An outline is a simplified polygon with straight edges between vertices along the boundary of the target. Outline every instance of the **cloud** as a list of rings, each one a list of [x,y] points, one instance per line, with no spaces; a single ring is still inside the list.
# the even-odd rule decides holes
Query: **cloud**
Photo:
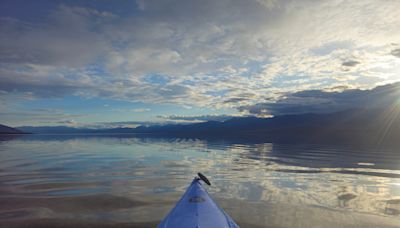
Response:
[[[60,124],[70,126],[79,126],[79,123],[74,120],[64,120],[60,121],[52,122],[52,124]]]
[[[152,110],[148,108],[135,108],[137,109],[132,109],[132,112],[140,113],[143,112],[148,112]]]
[[[300,90],[320,90],[333,87],[350,85],[356,88],[369,88],[380,83],[397,81],[400,65],[397,58],[389,58],[388,53],[398,57],[398,50],[389,44],[400,40],[398,13],[396,9],[400,8],[400,1],[389,1],[384,4],[377,0],[355,1],[292,1],[256,0],[242,1],[238,0],[204,1],[171,0],[167,1],[148,0],[135,2],[139,11],[119,15],[120,9],[117,4],[114,11],[107,12],[103,10],[75,5],[61,5],[30,21],[18,16],[0,18],[0,90],[10,94],[43,99],[68,96],[95,97],[146,103],[177,104],[181,106],[223,108],[248,107],[278,98],[283,93],[293,93]],[[343,67],[352,69],[346,71]]]
[[[400,48],[396,49],[395,49],[391,51],[391,54],[396,57],[400,58]]]
[[[31,110],[17,109],[13,107],[8,106],[0,111],[0,118],[3,123],[6,123],[12,126],[32,125],[32,123],[36,123],[33,125],[48,124],[61,124],[74,125],[79,124],[72,119],[79,118],[88,117],[88,115],[78,114],[74,114],[68,113],[63,110],[57,109],[35,109]]]
[[[206,115],[188,116],[171,115],[169,116],[156,116],[159,118],[166,120],[180,122],[196,122],[215,121],[219,121],[221,122],[235,117],[239,117],[236,115]]]
[[[111,128],[134,128],[140,126],[150,126],[158,125],[179,124],[186,124],[191,123],[202,122],[204,121],[186,120],[177,118],[175,119],[171,118],[170,120],[167,116],[157,116],[158,120],[148,121],[124,121],[106,122],[84,123],[80,123],[79,126],[82,127],[98,129]]]
[[[347,60],[349,61],[344,61],[342,64],[342,66],[353,67],[359,64],[360,64],[360,62],[355,60]]]
[[[50,98],[61,97],[68,95],[72,95],[85,92],[90,90],[95,91],[102,88],[97,87],[98,83],[102,81],[98,76],[89,75],[84,72],[79,72],[72,70],[65,69],[63,74],[53,67],[38,65],[25,64],[23,65],[13,65],[1,68],[0,69],[0,89],[9,93],[30,93],[34,97]],[[66,75],[73,74],[70,76]]]
[[[118,112],[126,112],[124,113],[131,112],[138,113],[149,112],[152,110],[148,108],[132,108],[134,109],[126,108],[114,108],[110,110],[113,110],[111,111]]]
[[[330,92],[319,90],[308,90],[286,94],[274,102],[262,103],[254,104],[256,105],[243,106],[239,108],[240,111],[247,112],[254,115],[261,115],[270,114],[275,116],[292,114],[315,113],[328,113],[346,110],[349,109],[365,108],[372,109],[386,109],[399,104],[400,90],[400,83],[396,83],[383,86],[380,86],[370,90],[350,89],[344,90],[340,92]]]
[[[113,122],[104,122],[86,123],[82,123],[81,122],[80,127],[87,128],[97,129],[116,128],[134,128],[140,126],[147,126],[151,125],[156,124],[156,122],[144,121],[117,121]]]
[[[105,43],[99,34],[91,30],[91,17],[93,14],[83,8],[80,9],[63,6],[61,6],[48,15],[45,23],[41,24],[34,24],[16,19],[12,18],[0,18],[0,33],[3,34],[0,39],[0,59],[2,63],[6,63],[27,64],[25,63],[53,66],[58,66],[79,67],[93,62],[101,53],[105,51]]]
[[[247,101],[248,99],[249,98],[237,97],[235,98],[230,98],[224,101],[224,103],[235,103],[235,104],[239,103],[243,101]]]

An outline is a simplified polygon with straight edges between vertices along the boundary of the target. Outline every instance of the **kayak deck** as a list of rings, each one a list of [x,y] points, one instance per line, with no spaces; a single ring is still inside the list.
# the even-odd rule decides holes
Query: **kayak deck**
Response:
[[[182,197],[176,205],[158,226],[158,228],[173,228],[171,227],[180,228],[178,227],[193,228],[239,228],[239,226],[218,206],[203,187],[199,178],[195,178],[190,185]]]

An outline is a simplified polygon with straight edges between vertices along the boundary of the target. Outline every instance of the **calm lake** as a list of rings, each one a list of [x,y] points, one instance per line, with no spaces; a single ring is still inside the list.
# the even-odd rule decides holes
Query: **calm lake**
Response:
[[[400,227],[400,152],[396,149],[370,149],[340,146],[302,145],[239,142],[229,141],[169,138],[149,138],[132,135],[96,135],[92,136],[50,135],[28,135],[17,137],[1,137],[0,142],[0,227],[155,227],[158,223],[175,204],[198,171],[204,173],[213,183],[207,189],[220,206],[242,227]]]

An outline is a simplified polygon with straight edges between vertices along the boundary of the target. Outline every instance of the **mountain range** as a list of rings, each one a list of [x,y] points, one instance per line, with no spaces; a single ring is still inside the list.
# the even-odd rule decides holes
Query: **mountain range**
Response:
[[[25,132],[38,133],[50,133],[54,134],[63,133],[73,134],[100,133],[128,133],[145,134],[148,136],[162,136],[208,138],[227,139],[237,138],[269,142],[293,142],[316,143],[337,143],[378,146],[383,145],[400,145],[400,113],[387,113],[387,110],[375,109],[355,109],[338,112],[323,114],[312,114],[284,115],[271,118],[243,117],[237,117],[222,122],[216,121],[209,121],[200,123],[188,124],[177,124],[146,126],[141,126],[134,128],[87,129],[85,128],[76,128],[60,126],[52,127],[21,127],[17,129]]]
[[[274,142],[290,142],[319,143],[336,143],[380,145],[385,144],[399,144],[400,132],[400,115],[389,115],[385,111],[379,110],[358,109],[326,114],[311,114],[289,115],[278,116],[273,118],[259,118],[253,117],[235,118],[222,122],[211,121],[207,122],[188,125],[172,125],[162,126],[140,127],[135,129],[136,132],[180,136],[187,136],[229,138],[247,138],[256,139]]]
[[[7,126],[3,125],[0,124],[0,134],[20,134],[24,133],[23,131]]]

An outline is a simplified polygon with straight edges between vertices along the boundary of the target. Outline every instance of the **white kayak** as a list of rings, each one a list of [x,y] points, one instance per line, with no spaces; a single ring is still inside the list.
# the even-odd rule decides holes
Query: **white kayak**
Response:
[[[210,185],[210,183],[205,176],[199,173],[199,177],[195,177],[185,193],[175,206],[157,227],[158,228],[240,228],[214,201],[203,187],[200,181],[201,180]]]

